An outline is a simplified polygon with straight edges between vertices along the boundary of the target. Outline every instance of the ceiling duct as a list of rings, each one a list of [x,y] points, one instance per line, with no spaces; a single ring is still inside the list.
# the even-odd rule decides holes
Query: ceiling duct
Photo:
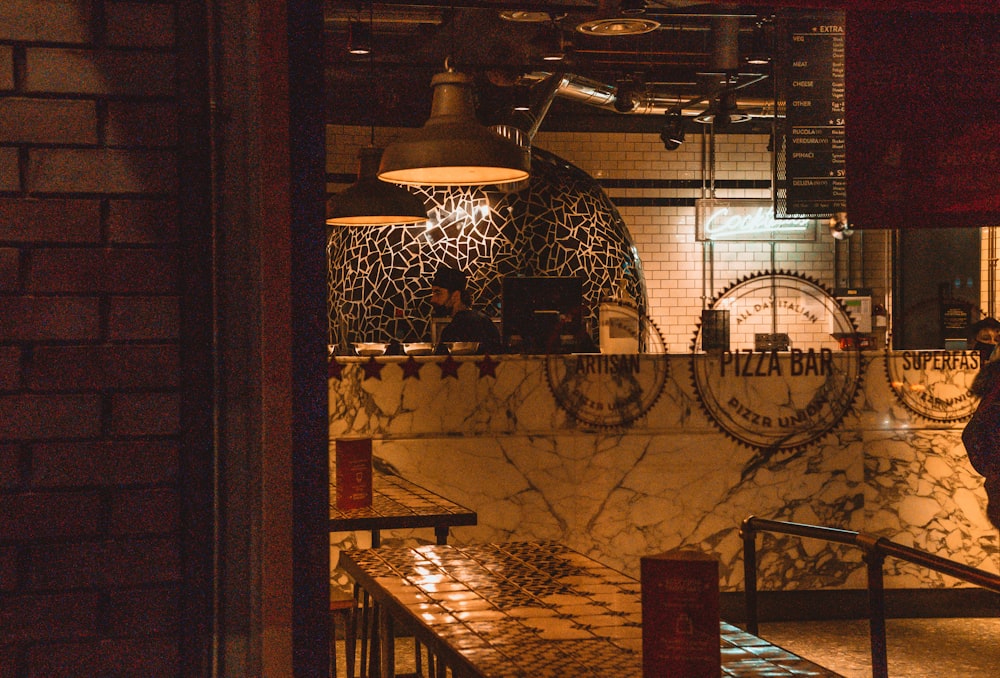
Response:
[[[712,17],[712,50],[707,70],[697,74],[701,95],[687,98],[672,94],[668,95],[648,89],[608,84],[574,74],[564,74],[556,81],[549,80],[549,84],[557,83],[555,96],[621,114],[638,115],[661,115],[669,112],[699,118],[708,123],[718,118],[737,123],[755,117],[773,117],[773,108],[771,100],[759,98],[737,98],[738,91],[767,77],[766,74],[740,73],[741,60],[739,47],[740,17],[732,13]],[[619,3],[615,1],[601,0],[597,12],[597,18],[615,17]],[[522,76],[522,80],[533,83],[552,78],[548,72],[534,72]],[[536,113],[534,117],[534,130],[540,123],[540,116]],[[577,25],[577,30],[586,33],[581,27],[596,20]]]
[[[478,92],[483,109],[495,114],[509,106],[510,97],[496,88],[526,86],[538,90],[530,107],[531,121],[519,120],[522,129],[536,128],[555,97],[625,116],[656,116],[680,108],[687,117],[715,115],[717,110],[730,116],[745,112],[755,118],[773,118],[775,106],[767,87],[749,87],[769,77],[770,67],[747,66],[741,58],[740,41],[760,19],[757,11],[750,13],[741,7],[685,2],[630,3],[615,0],[563,3],[530,3],[516,10],[499,9],[508,3],[446,3],[442,0],[430,0],[412,5],[375,3],[375,24],[385,21],[384,32],[393,46],[380,57],[387,81],[404,93],[427,64],[453,55],[457,35],[476,37],[461,41],[461,61],[484,72],[491,86]],[[541,26],[557,24],[576,33],[577,27],[601,19],[651,19],[660,23],[654,33],[618,40],[628,33],[617,31],[608,36],[578,37],[574,62],[540,62],[528,43]],[[327,10],[327,27],[338,25],[345,43],[348,25],[358,13],[344,9]],[[406,105],[389,100],[393,118],[405,119],[413,113]],[[356,65],[346,61],[327,70],[338,75],[349,73]],[[554,88],[537,86],[555,71],[561,73]],[[641,76],[643,87],[629,87],[633,75]],[[629,7],[645,7],[646,13],[627,15]],[[410,27],[404,35],[397,35],[390,27]],[[625,90],[618,92],[617,82],[626,82]],[[554,105],[550,114],[565,114]],[[451,20],[451,30],[440,30]]]
[[[713,19],[714,28],[713,33],[713,50],[711,64],[711,74],[720,73],[725,74],[734,73],[739,70],[740,65],[739,46],[739,40],[740,21],[738,16],[720,16]]]
[[[713,18],[713,47],[710,71],[698,75],[703,79],[705,98],[709,103],[708,109],[694,119],[699,122],[724,127],[731,123],[748,122],[752,117],[740,110],[740,104],[736,96],[736,90],[741,87],[739,69],[741,63],[739,49],[739,18],[734,16],[721,16]]]
[[[553,73],[530,88],[530,101],[525,108],[515,109],[511,119],[511,126],[523,130],[527,136],[528,140],[532,140],[537,132],[559,90],[565,85],[565,76],[560,73]]]
[[[704,114],[709,110],[712,100],[707,96],[699,100],[685,102],[677,97],[660,95],[650,92],[641,92],[632,96],[631,104],[624,112],[616,107],[617,89],[614,85],[603,83],[573,74],[564,74],[556,80],[550,80],[550,84],[556,83],[555,95],[569,100],[614,112],[635,115],[661,115],[670,111],[676,111],[680,105],[684,116],[695,116]],[[735,104],[742,111],[760,110],[759,115],[749,114],[754,117],[773,117],[772,113],[766,113],[772,102],[765,99],[744,98],[736,100]],[[522,77],[529,83],[537,83],[551,78],[553,74],[546,72],[533,72]],[[752,80],[741,87],[756,81]]]

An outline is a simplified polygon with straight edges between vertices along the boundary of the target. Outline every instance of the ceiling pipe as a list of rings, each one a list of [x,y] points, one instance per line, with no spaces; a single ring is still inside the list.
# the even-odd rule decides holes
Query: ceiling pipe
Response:
[[[732,97],[736,97],[738,90],[764,79],[768,75],[758,75],[738,81],[741,63],[739,48],[740,18],[736,13],[712,17],[712,50],[708,72],[699,74],[705,95],[686,100],[678,96],[670,97],[648,92],[629,91],[627,100],[620,97],[616,86],[569,74],[562,76],[554,94],[573,101],[622,114],[643,115],[661,115],[668,112],[694,117],[707,113],[715,99],[726,92]],[[764,99],[736,98],[734,107],[753,117],[774,118],[772,101]],[[529,81],[535,81],[549,77],[549,73],[531,73],[521,77]],[[599,9],[613,3],[603,1],[599,3]],[[748,111],[762,111],[756,114]]]
[[[711,101],[711,94],[704,97],[687,100],[677,97],[670,97],[648,93],[638,93],[633,99],[633,106],[627,110],[621,110],[615,107],[617,96],[617,87],[611,85],[573,74],[564,74],[558,81],[554,94],[570,100],[613,112],[629,115],[661,115],[669,111],[677,111],[679,106],[682,115],[691,116],[702,114],[709,108]],[[766,112],[769,107],[773,109],[773,102],[767,99],[751,98],[742,98],[737,100],[737,107],[746,112],[756,110],[760,113],[748,113],[753,117],[774,118],[773,112]],[[552,73],[542,72],[533,72],[522,76],[522,80],[531,83],[541,82],[551,77]],[[759,81],[768,76],[762,75],[733,88],[739,89]]]
[[[563,74],[557,73],[551,75],[539,85],[538,97],[531,103],[530,112],[532,119],[527,134],[529,140],[533,140],[535,135],[539,129],[543,120],[560,89],[565,85],[566,79]]]
[[[736,72],[740,66],[740,61],[738,40],[740,27],[740,19],[735,16],[722,16],[713,18],[714,29],[712,33],[714,46],[711,62],[712,73],[729,73]]]

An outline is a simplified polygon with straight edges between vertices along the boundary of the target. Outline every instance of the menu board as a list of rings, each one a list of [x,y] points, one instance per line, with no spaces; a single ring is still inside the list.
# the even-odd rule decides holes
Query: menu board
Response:
[[[784,41],[780,71],[784,75],[785,195],[785,213],[804,216],[823,217],[845,211],[847,186],[845,144],[845,23],[843,11],[789,16],[785,20]]]

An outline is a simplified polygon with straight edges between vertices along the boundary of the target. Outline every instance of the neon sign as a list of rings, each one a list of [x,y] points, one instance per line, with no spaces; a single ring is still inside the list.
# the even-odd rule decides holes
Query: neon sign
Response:
[[[816,219],[807,218],[775,219],[773,204],[770,200],[754,199],[701,199],[696,201],[697,225],[697,240],[702,241],[742,241],[746,240],[761,241],[814,241],[816,236]]]

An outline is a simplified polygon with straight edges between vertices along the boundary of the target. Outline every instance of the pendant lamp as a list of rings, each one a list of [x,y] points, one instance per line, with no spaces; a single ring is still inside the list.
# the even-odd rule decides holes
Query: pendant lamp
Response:
[[[399,184],[427,186],[453,186],[501,184],[521,181],[529,177],[530,156],[527,148],[503,138],[476,121],[470,76],[451,70],[446,61],[446,71],[435,75],[431,83],[433,90],[431,114],[425,125],[401,140],[388,146],[383,154],[378,174],[379,179]]]
[[[379,180],[376,175],[383,150],[370,146],[359,149],[359,169],[357,182],[345,190],[330,197],[326,207],[326,224],[331,225],[401,225],[425,222],[428,216],[422,199],[403,188]]]
[[[375,99],[373,87],[375,68],[371,44],[374,33],[374,16],[373,3],[370,3],[366,35],[368,46],[369,85],[367,106],[370,117],[370,146],[358,149],[359,165],[358,178],[355,184],[330,198],[326,207],[326,224],[331,225],[404,225],[425,222],[428,216],[422,199],[403,188],[381,181],[376,176],[383,149],[375,147],[375,123],[374,119]],[[364,26],[359,21],[351,28]]]

